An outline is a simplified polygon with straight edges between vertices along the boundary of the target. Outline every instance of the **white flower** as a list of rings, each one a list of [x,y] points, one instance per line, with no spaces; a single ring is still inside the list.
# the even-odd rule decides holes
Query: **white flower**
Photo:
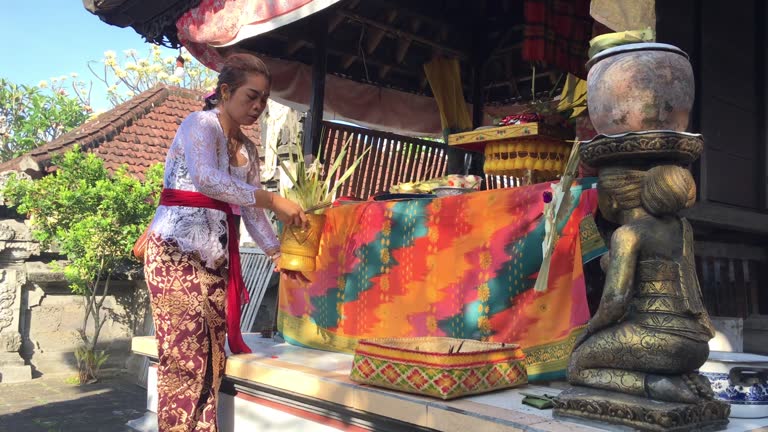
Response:
[[[174,64],[175,62],[175,58],[171,56],[168,56],[163,59],[164,62],[168,64]]]
[[[65,75],[63,75],[59,77],[59,80],[62,81],[62,82],[67,80],[69,78]]]
[[[132,97],[136,94],[133,91],[129,90],[125,92],[125,95],[128,97]]]
[[[112,85],[107,88],[107,91],[112,93],[117,91],[117,85]]]
[[[54,84],[58,82],[58,78],[56,77],[52,77],[51,80],[52,84],[53,82]]]
[[[157,79],[162,81],[168,79],[170,75],[163,71],[162,71],[158,73],[157,74]]]
[[[110,58],[114,58],[116,57],[116,53],[114,51],[110,50],[104,53],[105,58],[110,59]]]
[[[172,76],[168,79],[170,83],[175,84],[179,84],[183,81],[179,77],[174,75],[175,76]]]
[[[73,78],[77,78],[78,76],[78,74],[74,72],[73,72],[69,75]]]
[[[134,49],[127,49],[129,50],[124,50],[123,52],[125,56],[135,56],[137,55],[137,51]]]
[[[44,80],[43,80],[38,83],[38,87],[43,88],[47,88],[48,86],[48,82]]]
[[[127,77],[127,73],[122,69],[118,67],[115,67],[114,70],[115,76],[117,76],[119,78],[123,78]]]
[[[138,66],[143,67],[145,67],[149,66],[149,61],[146,59],[139,59],[138,64]]]

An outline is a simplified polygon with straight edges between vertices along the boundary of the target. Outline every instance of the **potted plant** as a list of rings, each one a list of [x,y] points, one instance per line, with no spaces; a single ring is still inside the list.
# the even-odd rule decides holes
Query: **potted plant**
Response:
[[[325,222],[324,210],[332,205],[337,189],[352,175],[363,158],[372,147],[369,147],[335,180],[349,149],[353,137],[351,134],[340,148],[336,157],[329,165],[327,172],[323,172],[323,162],[318,158],[308,161],[300,150],[289,151],[289,158],[280,162],[281,169],[290,182],[290,187],[280,189],[282,195],[300,205],[308,215],[309,223],[307,227],[285,226],[281,236],[281,258],[280,265],[283,269],[307,272],[315,271],[315,259],[319,249],[321,233]],[[296,150],[300,146],[290,146]]]

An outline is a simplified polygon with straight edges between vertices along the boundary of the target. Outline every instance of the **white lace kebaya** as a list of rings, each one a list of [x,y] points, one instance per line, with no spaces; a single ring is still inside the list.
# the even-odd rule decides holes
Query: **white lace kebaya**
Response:
[[[192,113],[181,123],[168,153],[165,164],[164,188],[198,192],[240,208],[240,213],[247,231],[260,247],[270,256],[279,250],[279,243],[264,209],[255,207],[254,191],[261,189],[259,159],[254,145],[244,145],[241,151],[249,161],[241,167],[230,166],[226,137],[217,116],[217,109]],[[220,259],[228,256],[226,244],[222,242],[227,232],[226,213],[214,209],[177,206],[158,206],[149,232],[160,235],[163,239],[176,241],[183,252],[198,252],[206,266],[213,268]],[[249,152],[246,147],[253,148]]]

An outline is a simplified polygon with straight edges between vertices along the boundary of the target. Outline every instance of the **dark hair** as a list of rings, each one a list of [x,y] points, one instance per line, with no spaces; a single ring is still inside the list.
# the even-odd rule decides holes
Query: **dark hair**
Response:
[[[643,205],[649,213],[659,216],[673,215],[682,210],[694,206],[696,199],[696,184],[689,170],[675,165],[662,165],[655,167],[648,171],[648,175],[645,180],[641,194]]]
[[[674,215],[683,209],[692,207],[695,203],[696,197],[696,187],[695,182],[689,170],[676,165],[662,165],[651,168],[647,171],[622,167],[609,167],[601,169],[599,174],[598,187],[612,194],[620,210],[627,210],[641,206],[651,214],[657,216]]]
[[[216,106],[221,99],[221,86],[226,83],[233,94],[238,88],[244,84],[247,79],[248,74],[260,74],[264,76],[271,85],[271,75],[266,65],[261,59],[254,55],[246,53],[236,53],[227,57],[219,75],[215,93],[205,100],[205,109],[208,110]]]

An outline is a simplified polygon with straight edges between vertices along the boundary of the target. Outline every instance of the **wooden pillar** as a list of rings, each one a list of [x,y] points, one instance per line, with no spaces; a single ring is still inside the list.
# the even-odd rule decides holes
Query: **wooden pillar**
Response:
[[[473,63],[472,92],[472,102],[473,106],[472,113],[472,126],[474,130],[482,125],[484,111],[483,78],[487,56],[485,48],[476,43],[472,59]],[[484,160],[484,153],[471,153],[471,161],[469,161],[468,174],[478,175],[482,177],[484,174],[483,168]]]
[[[317,16],[313,31],[314,50],[313,54],[311,96],[309,108],[304,124],[302,145],[304,154],[312,154],[316,156],[320,146],[322,128],[323,110],[325,86],[325,80],[327,69],[327,52],[328,18],[326,14],[321,13]]]
[[[471,100],[473,105],[472,114],[472,127],[475,129],[482,126],[484,102],[484,96],[482,92],[484,65],[485,59],[475,58],[473,63],[472,96]]]
[[[464,161],[465,153],[460,151],[455,148],[448,146],[447,151],[447,157],[446,174],[464,174],[464,166],[465,162]],[[444,136],[445,141],[447,147],[447,136]]]
[[[487,29],[485,25],[487,10],[486,0],[478,0],[473,5],[473,15],[472,20],[475,24],[472,30],[472,50],[470,58],[472,66],[472,86],[471,99],[473,104],[472,115],[472,125],[473,129],[482,125],[483,107],[484,103],[482,94],[483,70],[490,53],[490,49],[487,45]],[[448,152],[447,174],[474,174],[482,176],[483,154],[479,153],[465,153],[449,147]],[[447,145],[447,135],[445,139]]]
[[[482,126],[485,100],[483,92],[484,77],[485,67],[492,50],[489,44],[487,33],[487,28],[482,24],[487,16],[487,5],[486,1],[481,1],[476,5],[475,12],[477,14],[474,20],[474,25],[472,33],[472,54],[471,58],[472,66],[472,90],[471,99],[473,107],[472,112],[472,127],[475,129]],[[472,153],[468,168],[468,174],[484,176],[483,166],[484,162],[484,153]]]

